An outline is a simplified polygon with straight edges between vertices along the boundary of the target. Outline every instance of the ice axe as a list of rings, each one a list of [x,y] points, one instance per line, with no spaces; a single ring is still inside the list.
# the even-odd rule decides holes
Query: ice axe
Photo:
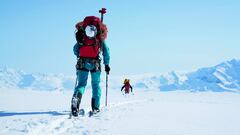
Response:
[[[101,13],[101,22],[103,22],[103,17],[106,12],[106,8],[101,8],[103,9],[99,10],[99,13]]]

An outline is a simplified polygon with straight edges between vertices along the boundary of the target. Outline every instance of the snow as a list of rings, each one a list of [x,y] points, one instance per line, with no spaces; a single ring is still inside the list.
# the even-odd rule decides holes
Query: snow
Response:
[[[86,116],[72,119],[68,119],[72,91],[43,91],[27,90],[5,89],[0,89],[0,135],[47,135],[121,135],[147,135],[207,135],[240,135],[240,126],[240,94],[229,92],[191,92],[187,91],[161,92],[157,89],[147,90],[140,89],[134,90],[134,95],[122,95],[121,91],[113,90],[109,90],[108,99],[108,107],[104,106],[105,97],[103,90],[102,103],[102,111],[95,116],[91,117]],[[89,111],[90,105],[91,90],[87,89],[86,93],[84,94],[81,107]]]
[[[148,74],[124,76],[109,76],[108,106],[104,107],[105,99],[105,73],[101,77],[102,98],[101,101],[101,112],[91,118],[86,116],[77,118],[69,119],[69,114],[75,79],[75,76],[67,76],[63,74],[53,75],[38,73],[28,73],[11,69],[8,67],[0,68],[0,135],[99,135],[180,135],[240,135],[240,116],[240,60],[233,59],[219,64],[213,67],[201,68],[195,71],[189,72],[177,72],[173,71],[165,74]],[[87,111],[90,110],[91,92],[90,80],[89,78],[86,92],[83,96],[81,107]],[[134,94],[126,95],[122,95],[121,91],[122,83],[125,78],[129,78],[133,88]]]
[[[182,90],[189,91],[187,90],[198,91],[217,91],[215,92],[228,91],[234,92],[240,90],[240,60],[233,59],[233,60],[223,62],[215,66],[211,67],[201,68],[195,71],[189,72],[177,72],[173,71],[168,73],[160,74],[147,74],[135,75],[109,76],[109,84],[115,84],[110,86],[111,89],[119,89],[122,85],[123,80],[126,78],[130,79],[132,86],[136,88],[143,89],[158,89],[161,91],[171,91]],[[0,68],[0,88],[21,89],[26,89],[47,91],[51,91],[60,90],[58,91],[66,90],[70,90],[74,87],[75,81],[75,76],[67,76],[63,74],[53,75],[38,73],[26,73],[22,71],[18,71],[8,67]],[[106,76],[102,75],[101,81],[105,83],[105,77]],[[91,86],[89,85],[86,87],[90,88]],[[88,83],[90,85],[90,79]],[[104,83],[101,84],[104,86]]]

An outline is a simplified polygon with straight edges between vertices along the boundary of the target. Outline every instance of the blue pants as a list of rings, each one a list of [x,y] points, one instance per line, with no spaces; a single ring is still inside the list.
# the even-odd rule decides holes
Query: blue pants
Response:
[[[100,79],[101,71],[98,71],[94,72],[90,72],[91,73],[91,77],[92,93],[92,98],[96,99],[94,101],[95,103],[94,104],[96,108],[99,108],[100,106],[101,91],[100,84]],[[88,71],[81,70],[77,70],[77,78],[78,82],[74,92],[74,95],[76,95],[80,92],[83,96],[85,90],[86,84],[87,86],[87,81],[89,72]]]

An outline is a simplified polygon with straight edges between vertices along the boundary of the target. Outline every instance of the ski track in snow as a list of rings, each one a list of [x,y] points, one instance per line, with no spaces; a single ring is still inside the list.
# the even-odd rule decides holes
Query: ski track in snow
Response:
[[[57,135],[64,134],[66,131],[71,132],[72,129],[77,129],[76,131],[72,131],[72,134],[76,133],[77,134],[88,135],[86,134],[99,134],[105,131],[107,131],[107,129],[95,129],[93,133],[92,133],[92,129],[88,129],[89,123],[87,122],[94,122],[93,119],[100,121],[106,121],[113,118],[113,116],[112,116],[109,117],[107,113],[110,111],[115,109],[118,108],[118,109],[127,105],[131,105],[136,104],[143,102],[147,102],[149,100],[131,100],[133,101],[128,101],[110,104],[106,107],[102,107],[101,111],[100,113],[95,115],[96,116],[88,117],[87,111],[88,113],[89,109],[89,108],[85,110],[86,112],[87,113],[83,116],[76,117],[72,117],[70,120],[67,112],[66,115],[62,116],[59,118],[51,120],[50,121],[46,123],[36,122],[32,124],[28,124],[28,131],[27,135],[47,135],[45,134]],[[121,117],[119,116],[114,116],[115,117]],[[40,123],[38,124],[36,126],[36,123]]]
[[[136,91],[135,95],[122,96],[119,91],[111,91],[109,94],[109,102],[107,107],[103,106],[101,108],[101,112],[89,118],[87,113],[90,109],[88,99],[90,99],[91,91],[84,96],[82,106],[85,110],[85,116],[73,117],[69,120],[69,110],[65,111],[68,107],[72,92],[66,93],[36,92],[32,91],[24,92],[22,91],[10,92],[5,92],[0,97],[0,135],[84,135],[134,135],[132,134],[145,135],[147,134],[152,135],[177,135],[181,134],[188,135],[224,135],[228,134],[233,135],[239,135],[240,133],[239,125],[240,117],[238,117],[240,112],[240,93],[220,93],[208,92],[204,93],[178,92],[139,91]],[[11,106],[4,105],[8,102]],[[42,101],[42,97],[44,97],[45,101]],[[13,98],[3,98],[6,97],[15,97]],[[102,100],[102,104],[104,104],[104,100]],[[19,101],[19,105],[15,103]],[[26,107],[26,105],[33,105]]]
[[[29,130],[28,135],[32,135],[45,134],[58,134],[63,132],[66,131],[66,130],[71,123],[68,123],[68,125],[64,125],[66,120],[66,118],[62,117],[55,120],[52,120],[49,122],[45,124],[41,123],[40,124],[40,125],[35,126],[29,125],[30,129]]]

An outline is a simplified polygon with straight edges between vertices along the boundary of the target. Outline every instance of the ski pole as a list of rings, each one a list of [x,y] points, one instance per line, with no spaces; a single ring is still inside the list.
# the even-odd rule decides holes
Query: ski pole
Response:
[[[76,69],[76,74],[75,85],[74,89],[75,91],[78,81],[77,76],[78,78],[78,71]],[[77,57],[77,61],[78,63],[78,59]],[[76,64],[76,66],[77,66],[77,65]]]
[[[108,90],[108,74],[106,74],[106,95],[105,106],[107,106],[107,102]]]
[[[77,81],[77,75],[76,77],[75,82],[74,91],[76,89]]]
[[[106,8],[101,8],[103,9],[99,10],[99,13],[101,13],[101,22],[103,22],[103,17],[106,12]]]
[[[106,73],[106,93],[105,106],[107,106],[107,102],[108,90],[108,73]],[[101,8],[103,9],[99,10],[99,13],[101,13],[101,21],[103,24],[103,19],[104,15],[106,12],[106,8]]]

